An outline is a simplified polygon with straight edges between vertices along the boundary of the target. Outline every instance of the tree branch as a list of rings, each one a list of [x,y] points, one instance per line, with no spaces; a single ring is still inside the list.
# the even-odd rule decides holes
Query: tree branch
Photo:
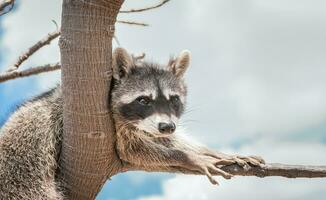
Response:
[[[147,26],[149,26],[149,24],[137,22],[131,21],[117,20],[117,23],[120,23],[130,25]]]
[[[12,72],[18,69],[23,62],[25,61],[32,55],[41,48],[46,45],[50,44],[52,40],[53,40],[58,37],[61,33],[59,29],[58,30],[51,33],[48,33],[47,36],[40,40],[32,46],[25,51],[16,61],[12,66],[10,66],[6,72],[8,72],[8,73],[1,75],[0,76],[1,77],[5,76],[6,77],[12,77],[14,76],[12,75],[17,73],[10,74],[9,72]],[[148,26],[148,24],[136,22],[119,20],[116,22],[131,25]],[[7,80],[14,79],[12,78],[8,79],[0,79],[0,82],[3,82]],[[3,5],[1,3],[0,5],[0,12],[1,10],[1,9]],[[10,0],[6,0],[3,4],[7,2],[10,2]],[[16,76],[13,78],[22,77],[20,76]],[[47,71],[41,71],[43,72],[38,72],[40,73],[45,72]],[[56,25],[57,26],[56,22],[54,20],[54,22]],[[52,71],[52,70],[53,69],[49,70]],[[58,69],[61,67],[57,68]],[[49,69],[51,68],[46,68]],[[17,72],[20,73],[22,72]]]
[[[58,29],[57,31],[50,33],[45,37],[39,41],[31,47],[24,52],[17,60],[7,71],[7,72],[11,72],[18,69],[21,64],[37,51],[44,46],[50,44],[51,41],[56,38],[60,35],[60,31]]]
[[[158,8],[162,6],[171,0],[162,0],[161,3],[160,3],[156,5],[144,8],[139,9],[135,9],[125,10],[119,11],[119,13],[131,13],[142,12]]]
[[[13,0],[2,0],[0,3],[0,16],[5,14],[9,12],[13,9],[15,1]],[[9,6],[9,8],[7,11],[4,9],[8,8]]]
[[[42,73],[57,70],[61,68],[61,65],[58,63],[54,63],[56,64],[49,64],[41,66],[34,67],[21,71],[15,71],[7,72],[1,75],[0,76],[0,83],[3,82],[14,79],[18,78],[25,77]]]
[[[287,165],[283,164],[271,163],[272,164],[267,164],[257,167],[252,166],[247,169],[235,164],[227,166],[222,167],[223,170],[237,176],[256,176],[261,178],[271,176],[279,176],[289,178],[319,178],[326,177],[326,166],[315,166],[293,165]],[[137,171],[158,172],[181,173],[186,174],[201,175],[205,175],[197,171],[193,171],[182,167],[153,167],[137,166],[126,163],[121,170],[121,172],[130,171]],[[214,175],[220,175],[219,173]]]
[[[60,30],[58,30],[51,33],[48,33],[47,36],[40,40],[32,46],[25,51],[16,61],[13,65],[9,67],[5,74],[0,75],[0,83],[9,80],[17,78],[22,77],[33,75],[41,73],[55,70],[60,69],[60,67],[59,63],[55,64],[50,64],[33,68],[18,72],[15,72],[20,66],[26,60],[37,51],[44,46],[50,44],[52,40],[56,38],[61,34]],[[136,22],[119,20],[116,22],[131,25],[148,26],[148,24]],[[2,11],[7,6],[11,4],[9,3],[14,3],[14,1],[10,0],[5,0],[4,2],[0,4],[0,11]],[[54,23],[57,25],[55,21]]]
[[[5,74],[0,74],[0,83],[15,79],[34,75],[46,72],[48,72],[62,69],[60,63],[55,63],[53,64],[48,64],[40,66],[34,67],[21,71],[16,71],[16,70],[4,73]],[[140,60],[144,59],[145,55],[145,53],[143,53],[141,54],[136,56],[132,55],[134,62],[138,62]]]

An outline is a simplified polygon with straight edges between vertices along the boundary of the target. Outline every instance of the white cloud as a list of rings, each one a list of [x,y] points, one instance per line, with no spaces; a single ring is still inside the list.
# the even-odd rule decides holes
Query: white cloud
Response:
[[[178,175],[174,179],[164,182],[163,190],[164,192],[163,196],[154,196],[141,198],[138,200],[185,200],[183,199],[192,200],[207,200],[222,199],[235,200],[240,199],[247,200],[254,199],[259,199],[274,200],[272,199],[287,200],[293,199],[304,200],[309,199],[322,200],[325,195],[325,181],[320,179],[310,180],[296,179],[298,180],[285,180],[281,178],[268,178],[262,179],[245,177],[243,178],[236,178],[230,181],[220,181],[221,186],[218,187],[210,185],[204,177],[194,177]]]
[[[326,2],[320,1],[312,3],[306,0],[296,1],[263,1],[259,0],[233,1],[222,0],[218,1],[206,1],[202,2],[194,1],[184,4],[186,18],[179,12],[180,18],[186,19],[185,24],[189,28],[183,39],[190,41],[190,49],[194,51],[193,56],[193,64],[188,79],[190,87],[190,106],[196,106],[196,110],[187,116],[200,122],[190,124],[190,129],[205,142],[212,143],[219,140],[219,143],[235,140],[240,137],[260,134],[264,137],[283,135],[310,127],[325,123],[326,119],[326,80],[323,76],[326,72],[326,60],[324,55],[326,43],[322,38],[326,33],[326,29],[322,24],[326,23],[326,15],[320,7],[324,6]],[[218,139],[223,137],[223,142]]]
[[[240,199],[271,199],[269,200],[277,199],[281,200],[298,199],[318,199],[322,200],[326,193],[326,179],[289,179],[278,177],[259,178],[253,177],[236,177],[230,180],[224,180],[219,177],[220,186],[217,187],[210,184],[206,177],[194,176],[178,175],[175,177],[164,181],[162,185],[163,189],[163,194],[139,198],[139,200],[202,200],[225,199],[233,200]],[[245,147],[240,150],[240,154],[251,154],[259,152],[270,162],[279,162],[291,164],[309,164],[320,165],[326,163],[326,158],[323,154],[326,150],[326,146],[318,144],[283,143],[267,141],[261,141]]]

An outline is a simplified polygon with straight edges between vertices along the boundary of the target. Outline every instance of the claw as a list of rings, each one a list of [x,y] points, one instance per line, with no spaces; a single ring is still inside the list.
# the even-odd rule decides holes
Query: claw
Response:
[[[261,164],[259,162],[253,159],[251,159],[250,162],[252,165],[259,166]]]
[[[230,179],[234,176],[233,175],[227,172],[225,172],[225,171],[221,169],[216,167],[217,166],[212,165],[211,167],[210,165],[210,170],[214,172],[212,173],[215,173],[221,175],[226,179]]]
[[[214,164],[217,165],[230,165],[235,163],[235,161],[234,160],[226,159],[221,159],[223,160],[219,160]]]
[[[250,164],[254,166],[260,166],[260,165],[265,163],[263,159],[259,157],[255,156],[247,156],[249,157],[242,156],[238,156],[238,158],[239,158]]]
[[[237,156],[234,158],[237,163],[238,164],[243,167],[245,167],[247,164],[248,166],[247,162],[240,158],[240,157]]]
[[[207,168],[205,168],[203,169],[205,174],[209,180],[213,185],[219,185],[219,184],[213,177]]]
[[[257,161],[257,162],[261,164],[265,164],[265,162],[263,158],[259,156],[248,156],[250,157]]]

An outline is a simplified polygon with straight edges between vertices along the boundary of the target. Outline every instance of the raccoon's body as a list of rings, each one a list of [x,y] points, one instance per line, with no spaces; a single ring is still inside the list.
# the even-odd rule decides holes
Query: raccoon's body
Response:
[[[37,200],[45,199],[56,200],[62,199],[62,196],[58,189],[58,184],[55,180],[55,172],[57,168],[57,160],[60,147],[60,138],[62,134],[62,101],[60,87],[59,87],[23,104],[8,120],[1,130],[0,135],[0,200],[14,200],[18,199]]]
[[[207,175],[212,183],[216,183],[210,173],[219,174],[229,179],[231,175],[219,169],[218,164],[228,164],[237,163],[245,165],[247,161],[253,164],[259,164],[259,160],[250,158],[244,159],[214,152],[181,139],[174,133],[178,127],[178,120],[184,111],[187,91],[182,77],[189,64],[189,52],[184,52],[177,58],[164,67],[155,64],[141,63],[135,63],[124,49],[118,48],[113,55],[113,74],[114,80],[111,98],[111,108],[116,127],[117,141],[116,147],[121,160],[139,167],[141,169],[154,169],[158,167],[173,167],[182,168]],[[60,180],[56,179],[57,162],[59,157],[63,124],[63,103],[61,90],[59,86],[22,105],[8,120],[1,130],[0,137],[0,199],[11,200],[21,199],[28,200],[59,200],[64,199],[63,193],[60,189]]]

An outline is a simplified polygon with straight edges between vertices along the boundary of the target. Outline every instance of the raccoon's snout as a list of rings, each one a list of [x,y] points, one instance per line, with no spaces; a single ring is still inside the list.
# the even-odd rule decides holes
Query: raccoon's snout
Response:
[[[168,134],[166,133],[170,134],[174,132],[176,128],[176,125],[172,122],[168,123],[159,123],[158,128],[160,133],[161,133]]]

